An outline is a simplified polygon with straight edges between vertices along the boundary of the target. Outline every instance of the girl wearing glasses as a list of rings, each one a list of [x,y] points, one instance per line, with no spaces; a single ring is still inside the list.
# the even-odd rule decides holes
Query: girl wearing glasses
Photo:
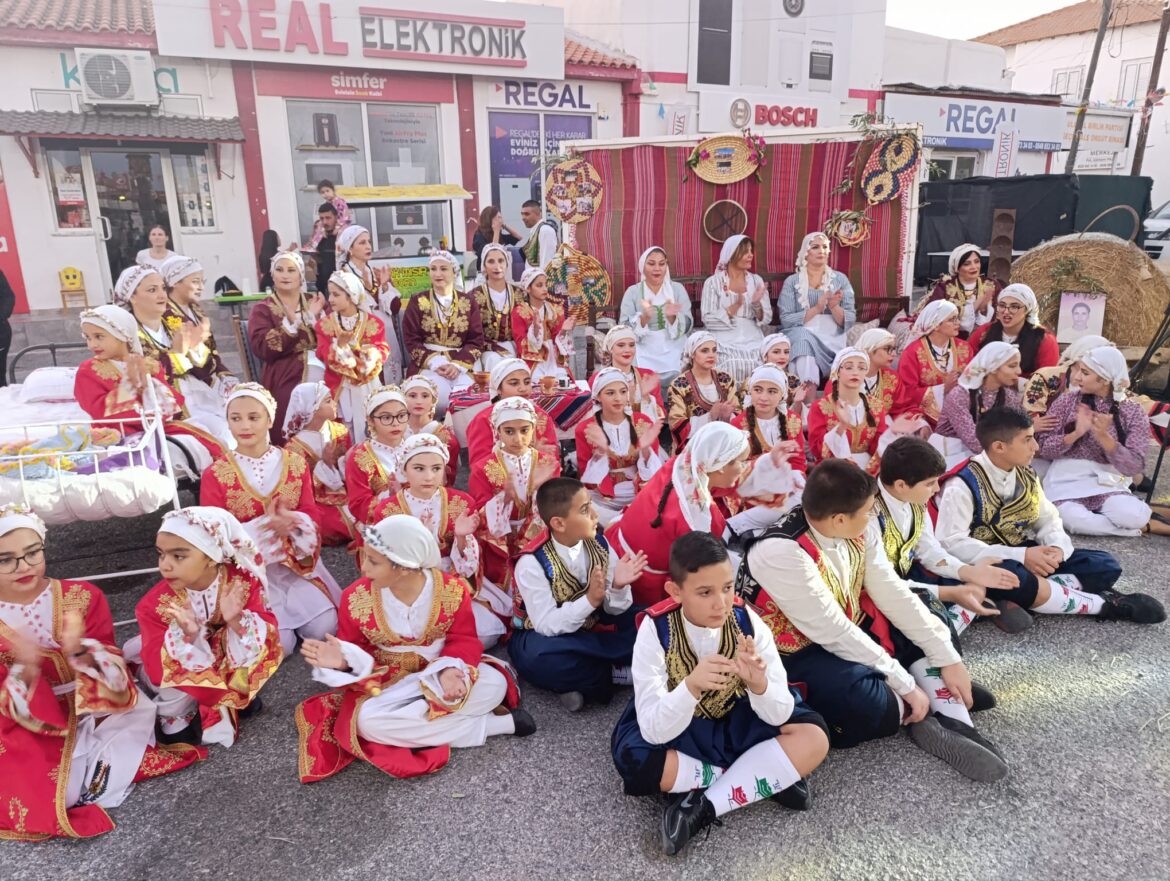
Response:
[[[1059,360],[1059,346],[1055,336],[1040,324],[1037,298],[1031,288],[1023,284],[1010,284],[1000,293],[996,307],[996,318],[990,323],[979,327],[972,335],[970,341],[973,348],[977,350],[989,342],[1002,341],[1015,344],[1021,351],[1021,373],[1028,379],[1036,369],[1056,366]]]
[[[101,589],[81,581],[60,581],[46,577],[45,524],[28,509],[10,504],[0,510],[0,802],[11,808],[0,813],[0,838],[42,840],[51,837],[85,838],[102,834],[115,828],[105,809],[121,805],[138,774],[149,768],[151,777],[177,770],[206,757],[206,751],[195,747],[161,750],[155,743],[156,707],[147,699],[138,699],[136,686],[116,645],[111,612]]]
[[[340,588],[320,558],[322,536],[311,474],[304,457],[269,443],[269,435],[277,404],[269,392],[257,383],[240,383],[228,398],[226,419],[238,446],[215,461],[202,475],[199,504],[224,509],[238,519],[261,552],[268,582],[267,595],[278,623],[281,643],[286,654],[296,649],[297,636],[319,639],[336,631]]]
[[[897,354],[897,346],[896,337],[887,330],[880,328],[871,328],[863,333],[856,342],[856,347],[868,355],[870,363],[869,370],[863,386],[863,391],[874,408],[886,413],[892,412],[900,384],[898,374],[891,369]]]
[[[358,524],[373,524],[376,504],[399,491],[400,483],[397,477],[401,449],[408,430],[409,414],[407,400],[398,387],[390,386],[375,391],[366,402],[368,438],[353,448],[346,465],[345,480],[349,509]]]

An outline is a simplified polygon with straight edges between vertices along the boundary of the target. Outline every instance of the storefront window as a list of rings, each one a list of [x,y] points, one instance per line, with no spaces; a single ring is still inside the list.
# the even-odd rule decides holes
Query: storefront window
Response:
[[[368,182],[366,139],[364,130],[362,104],[358,102],[290,101],[287,107],[299,226],[302,242],[310,239],[321,201],[316,184],[327,179],[337,187],[366,186]],[[370,226],[369,210],[355,212],[354,221],[363,226]]]
[[[91,225],[83,182],[80,149],[46,149],[45,156],[49,172],[49,178],[58,229],[76,229],[87,228]]]
[[[489,157],[492,185],[492,204],[499,206],[507,223],[521,230],[520,210],[523,202],[532,199],[543,202],[543,184],[547,174],[545,165],[560,152],[563,141],[590,139],[593,132],[593,119],[590,115],[529,112],[504,112],[490,111],[488,128],[495,134],[491,140]]]
[[[199,153],[187,154],[172,153],[171,160],[181,228],[188,229],[215,227],[215,219],[211,191],[209,168],[205,150],[201,149]]]
[[[438,109],[434,106],[368,104],[367,108],[369,147],[373,185],[441,184]],[[375,209],[377,233],[375,240],[380,251],[397,247],[403,255],[421,253],[440,244],[440,239],[450,234],[445,225],[445,211],[442,205],[404,205]]]

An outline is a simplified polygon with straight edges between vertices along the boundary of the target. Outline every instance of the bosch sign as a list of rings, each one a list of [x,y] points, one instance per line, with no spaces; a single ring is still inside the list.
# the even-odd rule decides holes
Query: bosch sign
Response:
[[[818,112],[816,107],[755,104],[754,120],[756,125],[766,125],[786,127],[813,127],[817,126]]]

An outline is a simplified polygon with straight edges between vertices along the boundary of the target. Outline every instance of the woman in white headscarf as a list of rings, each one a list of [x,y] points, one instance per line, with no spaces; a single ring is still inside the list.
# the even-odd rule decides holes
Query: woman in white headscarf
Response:
[[[440,418],[445,413],[451,393],[468,388],[473,384],[472,372],[484,348],[484,333],[478,304],[475,299],[458,288],[457,280],[461,279],[459,263],[451,253],[446,251],[432,251],[428,262],[431,290],[413,296],[400,315],[404,348],[410,360],[409,374],[421,373],[433,382],[439,390],[440,398],[437,411]]]
[[[935,285],[927,299],[927,303],[943,300],[953,303],[959,310],[962,335],[965,339],[976,327],[989,323],[995,315],[995,298],[1004,285],[997,280],[982,277],[982,251],[977,245],[965,243],[954,249],[948,258],[948,271]]]
[[[345,458],[353,443],[348,430],[337,418],[337,405],[324,381],[299,384],[293,391],[284,421],[285,449],[298,453],[304,458],[312,473],[313,491],[318,510],[323,545],[347,545],[357,537],[353,519],[347,508],[347,497],[344,480]]]
[[[971,345],[976,351],[988,342],[1003,341],[1016,344],[1021,352],[1021,367],[1024,378],[1029,378],[1036,369],[1057,365],[1059,358],[1059,346],[1055,336],[1040,324],[1038,299],[1031,288],[1023,284],[1015,283],[1007,286],[999,293],[996,305],[996,316],[994,320],[977,328],[970,338]]]
[[[981,350],[966,367],[956,386],[945,397],[940,418],[930,441],[945,457],[948,471],[965,459],[984,452],[976,433],[976,425],[982,414],[993,407],[1005,406],[1019,409],[1020,399],[1018,388],[1020,373],[1020,354],[1018,348],[1007,343],[990,343]]]
[[[759,347],[772,321],[772,306],[767,285],[761,277],[751,271],[754,259],[754,242],[749,236],[733,235],[723,243],[715,273],[704,282],[701,300],[701,311],[705,329],[715,337],[719,345],[719,368],[729,374],[738,383],[744,383],[759,361]]]
[[[627,288],[622,298],[619,321],[634,331],[639,366],[658,373],[663,384],[668,384],[681,368],[682,350],[685,339],[693,326],[691,304],[684,288],[671,280],[667,256],[662,246],[652,246],[644,251],[638,261],[639,282]]]
[[[973,346],[959,337],[960,327],[958,307],[945,299],[928,304],[918,315],[908,337],[909,341],[900,358],[897,371],[899,382],[893,410],[895,414],[911,412],[921,413],[932,426],[937,423],[945,395],[955,387],[960,376],[974,354]]]
[[[796,273],[785,280],[778,302],[781,330],[791,338],[793,368],[799,380],[815,390],[829,372],[836,353],[846,346],[846,334],[856,320],[854,292],[847,277],[829,266],[831,241],[825,233],[818,231],[805,235],[796,258]]]
[[[1130,492],[1131,475],[1142,474],[1150,441],[1150,423],[1142,405],[1128,396],[1130,382],[1127,362],[1119,350],[1108,345],[1086,351],[1073,363],[1069,375],[1069,387],[1047,412],[1057,423],[1055,428],[1041,436],[1039,454],[1052,462],[1043,479],[1044,494],[1057,506],[1068,530],[1082,534],[1136,536],[1148,526],[1158,533],[1170,533],[1170,525],[1161,520],[1151,521],[1151,507]]]
[[[739,483],[749,456],[749,442],[743,431],[727,423],[717,422],[704,425],[696,431],[684,451],[668,460],[640,490],[626,509],[606,530],[606,536],[615,552],[621,555],[642,551],[648,559],[642,575],[631,585],[635,607],[650,606],[666,598],[664,586],[667,579],[670,547],[675,539],[690,531],[706,531],[723,538],[726,528],[726,519],[713,497],[714,490],[730,490]]]
[[[499,361],[490,371],[489,384],[489,403],[493,404],[504,398],[513,397],[530,398],[533,393],[531,371],[525,362],[517,358],[510,358]],[[492,406],[484,406],[468,423],[466,435],[469,464],[473,467],[482,460],[494,454],[495,437],[491,419]],[[556,423],[548,413],[536,403],[532,402],[537,417],[533,445],[559,458],[559,443]]]
[[[630,396],[630,405],[634,412],[640,412],[652,419],[664,416],[666,411],[662,395],[662,377],[653,370],[636,363],[639,356],[636,331],[626,324],[617,324],[607,332],[602,343],[603,353],[608,356],[609,365],[619,370],[625,375]],[[677,375],[677,368],[672,375]],[[681,360],[677,366],[681,367]]]
[[[512,251],[503,244],[490,243],[483,247],[480,259],[482,279],[470,293],[478,308],[484,335],[484,343],[477,367],[483,371],[490,371],[500,360],[516,356],[516,346],[513,339],[511,318],[513,309],[524,301],[523,291],[512,283]]]
[[[711,421],[729,422],[740,407],[736,383],[729,373],[716,369],[720,345],[713,334],[704,329],[688,335],[684,348],[682,372],[672,381],[668,390],[668,421],[674,441],[674,453],[680,452],[694,431]]]

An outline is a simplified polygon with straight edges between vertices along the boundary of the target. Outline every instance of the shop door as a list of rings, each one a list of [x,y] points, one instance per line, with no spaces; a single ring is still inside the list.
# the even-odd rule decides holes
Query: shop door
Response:
[[[107,289],[112,289],[113,282],[124,269],[134,263],[139,251],[150,246],[146,236],[152,226],[160,224],[169,231],[171,250],[181,253],[175,232],[173,182],[170,178],[169,156],[166,151],[148,150],[89,150],[87,156],[93,189],[90,197],[93,214],[98,220],[98,231],[103,244]]]

